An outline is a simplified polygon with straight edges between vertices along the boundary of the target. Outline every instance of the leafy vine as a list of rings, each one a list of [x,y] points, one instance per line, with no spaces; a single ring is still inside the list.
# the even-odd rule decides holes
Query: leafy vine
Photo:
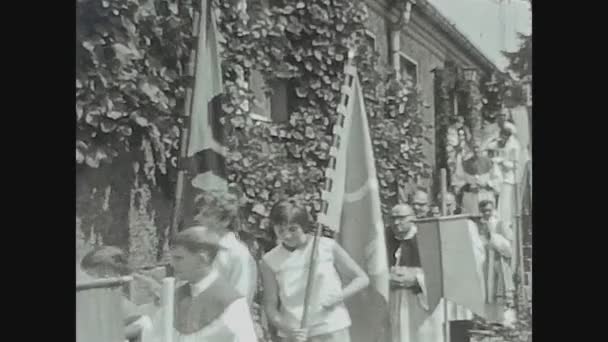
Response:
[[[428,128],[423,123],[419,104],[415,94],[402,83],[377,70],[381,67],[378,56],[363,40],[364,24],[368,12],[362,1],[328,0],[298,1],[272,1],[269,9],[254,1],[246,16],[235,6],[224,4],[220,18],[221,31],[231,43],[225,46],[223,58],[225,62],[226,88],[229,95],[225,106],[228,135],[232,137],[229,143],[231,154],[229,160],[230,180],[240,185],[248,203],[245,212],[248,229],[257,237],[270,238],[266,217],[270,206],[276,199],[286,196],[298,196],[306,203],[314,214],[320,210],[320,194],[324,181],[324,170],[327,166],[340,89],[343,81],[342,70],[349,48],[356,48],[355,59],[366,100],[382,197],[385,211],[395,191],[393,187],[395,182],[402,183],[418,177],[428,177],[429,167],[422,154],[421,145]],[[287,80],[294,91],[293,109],[287,122],[256,122],[250,118],[248,107],[242,105],[247,99],[250,103],[255,99],[242,78],[251,68],[257,69],[269,84],[276,80]]]
[[[429,176],[429,165],[421,152],[429,129],[423,122],[418,94],[383,66],[376,52],[365,43],[364,31],[368,13],[364,1],[328,0],[297,0],[251,1],[229,0],[213,2],[218,16],[218,27],[223,37],[222,66],[225,81],[222,107],[225,113],[223,122],[227,135],[229,181],[238,185],[244,196],[245,234],[262,242],[271,238],[267,217],[271,204],[283,196],[299,196],[315,215],[321,208],[320,190],[323,186],[337,105],[343,80],[342,71],[349,49],[356,48],[355,60],[366,100],[384,211],[394,199],[396,188]],[[192,32],[193,9],[201,5],[199,1],[141,0],[81,0],[78,5],[77,22],[77,50],[76,111],[77,133],[76,158],[81,168],[97,168],[121,155],[132,155],[135,171],[145,175],[152,187],[159,187],[161,183],[171,187],[171,182],[157,182],[160,176],[165,178],[174,171],[186,90],[193,82],[185,73],[193,45]],[[268,85],[286,81],[292,94],[288,119],[283,122],[265,122],[253,119],[252,106],[256,98],[247,81],[253,69],[259,72]]]

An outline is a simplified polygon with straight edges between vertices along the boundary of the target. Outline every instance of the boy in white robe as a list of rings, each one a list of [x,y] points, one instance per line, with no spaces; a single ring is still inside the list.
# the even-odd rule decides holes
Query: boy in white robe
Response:
[[[222,247],[215,260],[214,265],[218,271],[235,289],[240,294],[246,297],[251,308],[257,288],[257,265],[247,246],[236,236],[240,228],[238,196],[228,192],[205,192],[198,201],[200,208],[195,220],[199,225],[207,227],[212,230],[220,236],[219,243]]]
[[[257,342],[254,326],[246,298],[233,288],[218,272],[213,265],[216,256],[221,248],[219,236],[206,227],[199,226],[187,229],[181,232],[176,236],[171,253],[171,263],[177,280],[187,282],[176,289],[175,297],[173,342]],[[159,342],[162,335],[161,309],[155,319],[155,336]]]

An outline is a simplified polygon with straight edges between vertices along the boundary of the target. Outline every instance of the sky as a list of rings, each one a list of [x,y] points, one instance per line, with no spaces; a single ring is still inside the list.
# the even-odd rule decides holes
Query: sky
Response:
[[[427,0],[432,4],[460,30],[476,46],[492,61],[502,70],[508,65],[507,61],[500,52],[501,50],[514,51],[518,49],[517,31],[529,35],[532,30],[532,17],[529,2],[524,0],[504,0],[503,15],[504,19],[501,24],[499,0]],[[502,38],[504,28],[504,39]]]

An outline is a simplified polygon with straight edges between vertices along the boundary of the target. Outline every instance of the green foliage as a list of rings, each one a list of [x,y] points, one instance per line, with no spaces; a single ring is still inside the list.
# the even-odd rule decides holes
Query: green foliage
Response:
[[[260,1],[247,1],[247,11],[242,11],[242,0],[215,1],[219,29],[224,39],[222,54],[225,89],[223,108],[226,113],[223,123],[227,134],[229,180],[239,186],[244,196],[245,233],[261,242],[270,240],[267,217],[270,207],[277,199],[288,196],[299,196],[314,214],[321,209],[320,191],[324,184],[324,172],[329,160],[329,152],[343,77],[343,69],[349,49],[356,49],[355,61],[365,96],[385,214],[399,185],[429,177],[429,166],[420,149],[428,131],[423,121],[417,93],[399,81],[380,64],[378,54],[364,43],[364,24],[367,19],[367,9],[363,1],[329,0],[298,1],[294,0],[274,0],[265,8]],[[76,122],[77,126],[76,159],[80,170],[97,169],[120,156],[129,155],[136,175],[144,177],[153,189],[163,186],[173,187],[166,177],[175,169],[186,91],[194,81],[185,75],[192,45],[193,9],[200,7],[200,1],[140,0],[83,0],[78,3],[77,22]],[[295,94],[287,122],[262,122],[253,120],[250,114],[254,96],[246,81],[252,68],[260,72],[269,85],[277,81],[287,81]]]
[[[519,33],[520,46],[518,50],[513,52],[502,52],[509,60],[509,64],[508,69],[515,73],[519,79],[523,79],[527,76],[532,76],[532,35],[527,35]]]
[[[137,158],[142,170],[153,183],[158,172],[165,175],[172,164],[167,162],[173,155],[178,143],[178,114],[183,113],[185,92],[192,82],[183,75],[192,45],[192,8],[200,5],[200,1],[141,0],[83,0],[78,3],[77,10],[76,121],[77,125],[76,160],[78,164],[96,168],[121,154],[131,151],[137,151]]]
[[[314,214],[321,209],[320,191],[324,184],[324,172],[329,160],[329,150],[332,140],[332,130],[337,118],[336,111],[343,79],[343,66],[350,48],[356,48],[355,59],[366,100],[384,206],[395,191],[389,188],[398,178],[400,182],[412,178],[428,176],[428,165],[423,158],[421,147],[427,128],[423,124],[418,102],[414,93],[408,99],[404,84],[395,83],[394,78],[379,72],[378,55],[362,42],[367,10],[362,1],[328,0],[309,1],[273,1],[270,9],[264,9],[258,2],[250,2],[247,16],[239,11],[234,3],[223,2],[219,28],[229,43],[225,45],[223,55],[227,97],[224,108],[227,113],[225,125],[230,153],[228,160],[229,179],[240,186],[246,197],[245,219],[248,232],[259,238],[268,239],[270,235],[266,218],[273,201],[286,196],[296,196],[305,202]],[[244,81],[250,68],[256,68],[264,77],[268,85],[279,79],[288,81],[295,91],[295,104],[287,122],[257,122],[251,119],[246,100],[253,102],[253,94]]]

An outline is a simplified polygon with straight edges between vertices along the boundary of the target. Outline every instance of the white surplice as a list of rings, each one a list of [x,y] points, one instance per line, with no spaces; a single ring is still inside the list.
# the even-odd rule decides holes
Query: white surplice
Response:
[[[238,240],[234,232],[229,232],[223,236],[219,242],[224,249],[219,252],[214,261],[214,266],[218,271],[234,288],[238,293],[246,297],[249,306],[252,306],[257,286],[257,265],[255,260],[244,243]]]
[[[183,334],[173,328],[173,342],[258,342],[249,307],[246,298],[243,297],[236,300],[228,306],[218,318],[197,332],[190,334]],[[206,277],[201,280],[197,283],[192,285],[192,296],[195,298],[207,289],[218,277],[218,273],[214,270]],[[154,319],[154,336],[151,342],[162,342],[162,325],[163,309],[160,309]]]

